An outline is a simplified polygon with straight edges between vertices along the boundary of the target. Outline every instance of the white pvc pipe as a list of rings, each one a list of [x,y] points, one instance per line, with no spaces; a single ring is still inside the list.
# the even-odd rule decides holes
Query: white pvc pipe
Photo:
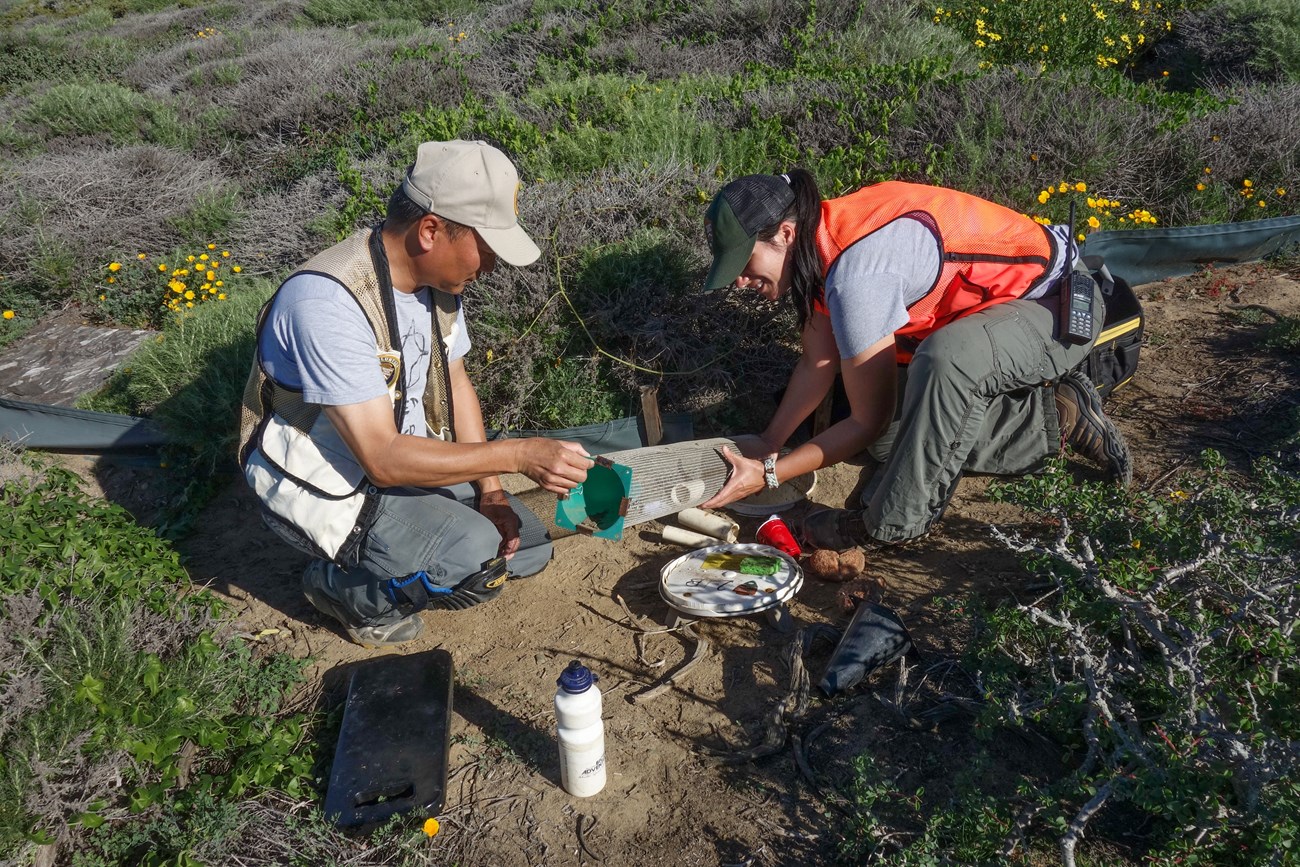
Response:
[[[715,539],[728,543],[736,542],[739,531],[738,524],[725,515],[715,513],[692,507],[680,511],[677,515],[678,523],[687,528],[711,536]]]
[[[718,544],[719,540],[713,537],[672,525],[664,525],[662,533],[663,541],[695,548],[707,547]]]

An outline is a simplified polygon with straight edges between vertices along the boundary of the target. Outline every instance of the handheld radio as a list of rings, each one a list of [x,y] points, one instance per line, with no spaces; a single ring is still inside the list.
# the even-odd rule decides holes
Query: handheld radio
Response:
[[[1059,332],[1061,339],[1074,344],[1085,344],[1093,339],[1093,302],[1095,283],[1087,273],[1073,269],[1074,253],[1074,237],[1075,203],[1070,201],[1068,235],[1064,266],[1065,270],[1059,292],[1060,300]]]

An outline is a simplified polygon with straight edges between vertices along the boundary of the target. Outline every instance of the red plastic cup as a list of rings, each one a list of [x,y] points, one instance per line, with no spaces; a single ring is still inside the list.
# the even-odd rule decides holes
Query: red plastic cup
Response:
[[[775,548],[792,557],[797,558],[801,556],[802,552],[800,546],[794,538],[789,528],[779,516],[772,514],[758,529],[756,533],[756,539],[759,543]]]

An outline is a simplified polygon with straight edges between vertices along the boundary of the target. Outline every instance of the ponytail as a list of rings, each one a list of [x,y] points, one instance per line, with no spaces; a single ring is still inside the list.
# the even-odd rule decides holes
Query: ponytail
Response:
[[[791,264],[792,269],[790,299],[798,318],[800,331],[812,315],[815,302],[822,296],[824,281],[821,261],[816,251],[815,239],[821,216],[821,198],[814,176],[804,169],[792,169],[785,174],[795,198],[779,221],[758,234],[758,240],[769,241],[775,236],[779,223],[788,220],[796,223],[796,233]]]

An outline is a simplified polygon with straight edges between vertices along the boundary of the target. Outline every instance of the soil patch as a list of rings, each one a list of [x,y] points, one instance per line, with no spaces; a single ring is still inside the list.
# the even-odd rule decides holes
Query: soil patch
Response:
[[[759,616],[697,625],[712,651],[676,686],[649,702],[631,698],[688,658],[695,643],[672,632],[646,636],[643,662],[616,594],[642,622],[667,625],[671,614],[656,592],[661,567],[683,550],[661,542],[657,523],[632,528],[618,543],[578,535],[557,541],[555,561],[539,576],[514,582],[491,604],[461,612],[426,611],[427,634],[409,650],[445,647],[454,655],[457,675],[451,756],[451,785],[438,844],[447,862],[479,865],[686,864],[794,865],[832,860],[839,840],[837,815],[801,775],[789,747],[752,764],[721,765],[707,751],[745,748],[761,740],[767,715],[789,688],[785,659],[791,639]],[[927,731],[905,727],[882,697],[918,711],[940,695],[977,696],[958,659],[970,631],[961,603],[971,592],[992,599],[1016,594],[1029,580],[1014,558],[989,536],[989,524],[1015,529],[1025,520],[1016,508],[989,501],[985,478],[967,478],[938,531],[917,545],[868,560],[867,574],[885,583],[885,603],[904,615],[921,655],[906,689],[896,690],[896,666],[834,701],[816,701],[798,732],[817,784],[830,789],[848,784],[852,757],[865,754],[896,777],[898,790],[940,798],[965,776],[995,792],[1018,774],[1044,778],[1060,772],[1061,753],[1050,744],[1010,734],[977,740],[968,717],[956,716]],[[1271,269],[1240,267],[1137,287],[1148,314],[1148,338],[1137,377],[1112,397],[1107,408],[1129,439],[1135,462],[1134,484],[1159,490],[1206,447],[1218,448],[1238,467],[1279,448],[1294,431],[1300,388],[1295,361],[1259,348],[1271,317],[1239,307],[1258,304],[1284,315],[1300,315],[1300,283]],[[182,548],[191,576],[234,602],[246,631],[272,647],[312,659],[310,677],[326,704],[341,701],[349,666],[376,654],[350,644],[303,599],[297,583],[306,561],[262,527],[252,495],[234,482],[210,506]],[[552,703],[556,676],[576,656],[598,671],[605,694],[609,786],[593,799],[575,800],[560,789]],[[809,579],[790,607],[797,624],[844,623],[836,586]],[[813,501],[841,507],[854,497],[863,466],[852,461],[820,472]],[[817,644],[807,661],[817,679],[831,647]],[[759,519],[742,518],[742,541],[752,540]],[[109,496],[130,497],[120,478]],[[807,505],[786,514],[797,522]]]

